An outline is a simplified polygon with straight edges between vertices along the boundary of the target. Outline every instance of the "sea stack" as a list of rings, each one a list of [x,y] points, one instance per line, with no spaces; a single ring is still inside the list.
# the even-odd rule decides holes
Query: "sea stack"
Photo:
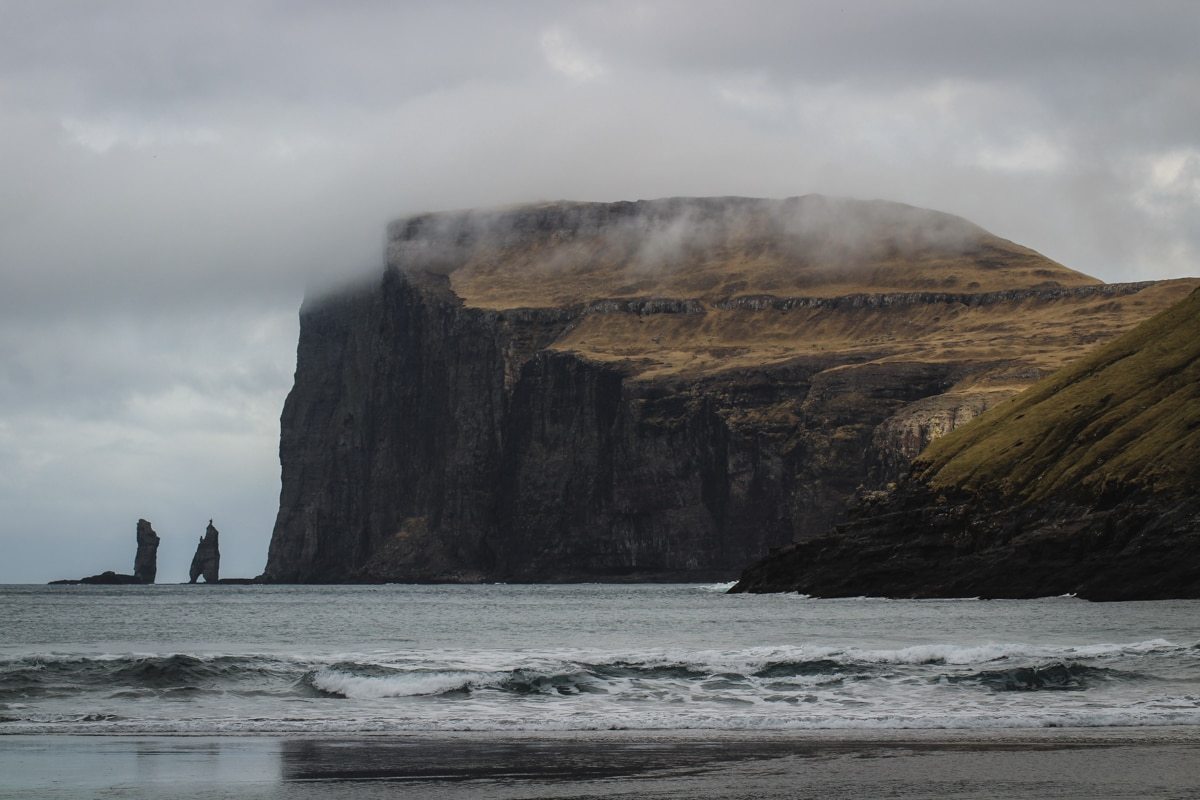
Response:
[[[134,575],[140,583],[154,584],[156,576],[156,568],[157,550],[160,542],[160,538],[153,529],[150,522],[144,519],[139,519],[136,527],[137,549],[134,564]]]
[[[190,567],[190,583],[196,583],[198,577],[203,576],[206,583],[217,583],[219,579],[219,568],[220,556],[218,540],[220,532],[213,526],[211,518],[204,534],[200,539]]]

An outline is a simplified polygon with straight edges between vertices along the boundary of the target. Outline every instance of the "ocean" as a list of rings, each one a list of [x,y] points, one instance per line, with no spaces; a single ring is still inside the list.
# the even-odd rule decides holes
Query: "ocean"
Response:
[[[1067,597],[1019,601],[818,600],[795,595],[726,595],[724,585],[217,586],[158,585],[141,587],[0,586],[0,735],[117,734],[187,735],[642,731],[839,731],[1200,726],[1200,601],[1094,604]]]

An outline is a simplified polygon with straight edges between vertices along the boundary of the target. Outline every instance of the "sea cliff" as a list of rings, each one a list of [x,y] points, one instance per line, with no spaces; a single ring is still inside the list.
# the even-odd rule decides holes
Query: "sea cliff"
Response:
[[[415,217],[389,227],[388,265],[378,279],[304,302],[295,383],[282,412],[280,507],[263,578],[275,582],[537,580],[687,580],[727,578],[766,552],[818,534],[843,519],[852,496],[894,482],[929,442],[1187,293],[1180,283],[1104,285],[955,217],[893,204],[808,197],[778,202],[723,197],[616,204],[557,204]]]

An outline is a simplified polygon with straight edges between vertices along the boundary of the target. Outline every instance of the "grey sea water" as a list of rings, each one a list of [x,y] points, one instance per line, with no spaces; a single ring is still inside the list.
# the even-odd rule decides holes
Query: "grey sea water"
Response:
[[[680,585],[293,586],[158,586],[143,587],[0,587],[0,734],[351,733],[418,731],[797,730],[1075,727],[1200,725],[1200,601],[1094,604],[1067,598],[1021,601],[816,600],[794,595],[725,595],[722,586]]]

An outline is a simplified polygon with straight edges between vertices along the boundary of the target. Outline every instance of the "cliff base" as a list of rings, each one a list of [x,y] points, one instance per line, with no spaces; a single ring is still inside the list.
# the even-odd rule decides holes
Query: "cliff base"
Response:
[[[731,593],[794,591],[821,597],[880,596],[900,598],[972,597],[991,598],[1026,598],[1069,595],[1091,600],[1145,600],[1200,597],[1200,503],[1191,498],[1131,496],[1114,503],[1085,505],[1062,501],[1016,506],[1001,496],[983,497],[968,493],[948,494],[917,485],[858,504],[847,521],[822,537],[783,548],[747,569]]]

